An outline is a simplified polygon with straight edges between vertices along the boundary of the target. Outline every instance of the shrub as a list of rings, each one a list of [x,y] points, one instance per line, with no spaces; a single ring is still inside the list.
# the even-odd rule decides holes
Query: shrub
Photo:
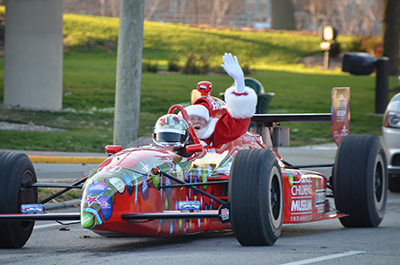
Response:
[[[65,37],[63,41],[65,45],[72,46],[83,47],[89,50],[93,47],[96,42],[96,38],[91,34],[90,33],[77,31],[70,34],[66,37]]]
[[[252,59],[253,58],[249,58],[239,62],[239,64],[240,64],[245,76],[248,75],[250,75],[253,71],[253,67],[254,63]]]
[[[143,60],[142,63],[142,72],[148,72],[157,73],[159,71],[159,67],[157,62],[153,62],[149,60]]]
[[[350,48],[351,51],[360,52],[366,52],[378,58],[382,56],[382,49],[383,45],[382,40],[379,36],[366,37],[360,36],[362,37],[355,37],[352,42]]]
[[[193,51],[189,57],[188,57],[184,66],[182,70],[184,74],[206,74],[211,72],[212,70],[212,66],[211,68],[210,63],[207,55],[203,54],[199,56],[194,52]]]
[[[181,68],[179,64],[179,59],[175,57],[171,58],[168,62],[168,71],[173,72],[179,72]]]

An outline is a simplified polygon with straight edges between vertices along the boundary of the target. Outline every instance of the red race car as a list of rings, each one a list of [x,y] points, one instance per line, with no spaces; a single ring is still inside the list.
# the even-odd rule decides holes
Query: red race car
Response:
[[[387,166],[385,150],[379,138],[375,136],[348,135],[348,120],[349,114],[347,90],[333,89],[332,114],[310,114],[254,115],[252,121],[257,124],[259,134],[247,132],[238,139],[218,147],[202,146],[191,127],[190,134],[191,143],[185,146],[184,154],[168,146],[159,146],[152,144],[134,146],[123,150],[118,146],[107,146],[106,150],[111,156],[90,172],[86,173],[83,179],[71,185],[37,183],[33,165],[25,153],[5,152],[0,154],[0,244],[2,248],[22,248],[31,235],[35,220],[79,220],[82,226],[100,234],[112,232],[132,234],[142,236],[168,236],[231,229],[241,245],[273,245],[280,235],[283,224],[308,222],[339,218],[344,227],[377,227],[383,219],[387,200]],[[332,121],[332,133],[339,146],[334,164],[322,165],[293,165],[284,160],[277,152],[280,136],[279,123],[288,121]],[[80,213],[44,213],[43,205],[55,196],[38,203],[37,187],[57,186],[64,189],[54,196],[73,188],[83,188]],[[206,94],[198,99],[218,106],[225,112],[225,102]],[[332,167],[332,176],[327,177],[319,173],[305,169],[314,167]],[[173,105],[169,111],[170,115],[180,109],[184,120],[189,120],[185,110],[181,105]],[[334,197],[336,209],[329,204],[328,196]]]

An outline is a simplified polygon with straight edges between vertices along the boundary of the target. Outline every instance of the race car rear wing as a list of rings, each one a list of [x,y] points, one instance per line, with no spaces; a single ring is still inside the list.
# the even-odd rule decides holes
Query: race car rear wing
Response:
[[[252,122],[256,123],[256,127],[251,128],[251,132],[261,135],[265,144],[277,153],[278,147],[285,147],[289,146],[289,127],[280,127],[280,122],[331,122],[331,135],[338,146],[343,137],[349,134],[350,107],[349,103],[350,99],[350,90],[348,87],[332,88],[332,98],[331,113],[313,113],[291,114],[255,114],[251,119]]]

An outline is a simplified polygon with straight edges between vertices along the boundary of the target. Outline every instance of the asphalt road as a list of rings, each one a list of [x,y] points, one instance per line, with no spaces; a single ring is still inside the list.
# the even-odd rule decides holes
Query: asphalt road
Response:
[[[23,249],[0,249],[0,264],[102,264],[106,263],[123,264],[203,264],[340,264],[399,264],[400,256],[400,193],[389,193],[385,218],[378,228],[344,228],[337,219],[333,220],[293,225],[284,225],[281,236],[272,247],[241,247],[231,231],[188,236],[165,238],[106,238],[98,235],[89,230],[81,228],[79,224],[61,225],[54,222],[37,222],[33,234]],[[281,148],[279,151],[286,160],[294,164],[317,164],[334,163],[335,145],[294,148]],[[62,174],[51,167],[47,168],[35,163],[35,167],[40,169],[37,174],[40,181],[50,172],[55,175]],[[66,209],[68,211],[79,211],[78,206]],[[75,171],[82,169],[87,165],[76,165]],[[58,164],[52,164],[56,168],[63,168]],[[329,175],[330,169],[326,170]]]

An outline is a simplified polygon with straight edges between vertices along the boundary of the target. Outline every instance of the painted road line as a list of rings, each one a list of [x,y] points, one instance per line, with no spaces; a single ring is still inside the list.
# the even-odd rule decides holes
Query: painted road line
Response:
[[[300,261],[293,262],[282,264],[280,265],[301,265],[314,263],[324,261],[340,258],[348,256],[360,254],[365,253],[365,251],[351,251],[347,252],[341,253],[336,254],[319,257]]]
[[[105,157],[89,157],[69,156],[44,156],[32,155],[28,155],[32,163],[57,163],[66,164],[64,163],[71,164],[98,164],[102,162],[107,158]]]

